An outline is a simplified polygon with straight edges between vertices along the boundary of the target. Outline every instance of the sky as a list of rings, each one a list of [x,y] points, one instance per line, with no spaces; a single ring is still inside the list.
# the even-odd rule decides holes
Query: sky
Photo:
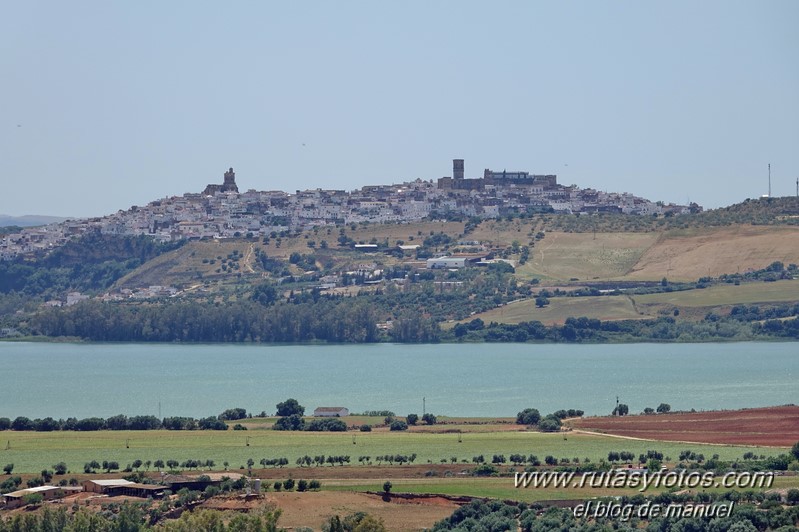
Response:
[[[480,177],[485,168],[557,175],[561,184],[636,194],[650,199],[718,208],[767,193],[770,162],[773,196],[794,195],[799,170],[799,2],[715,0],[564,2],[458,0],[389,2],[357,1],[83,1],[76,2],[11,0],[0,11],[0,213],[86,217],[104,215],[164,197],[202,191],[207,183],[221,183],[224,171],[233,166],[240,190],[356,189],[368,185],[452,176],[452,158],[465,158],[465,177]]]

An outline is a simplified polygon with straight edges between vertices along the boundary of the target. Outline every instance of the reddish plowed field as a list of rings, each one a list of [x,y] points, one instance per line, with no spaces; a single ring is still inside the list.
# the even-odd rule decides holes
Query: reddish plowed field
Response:
[[[614,435],[637,438],[670,441],[788,447],[799,441],[799,406],[785,406],[728,411],[719,411],[614,417],[598,417],[573,420],[571,424],[576,429],[595,431]]]

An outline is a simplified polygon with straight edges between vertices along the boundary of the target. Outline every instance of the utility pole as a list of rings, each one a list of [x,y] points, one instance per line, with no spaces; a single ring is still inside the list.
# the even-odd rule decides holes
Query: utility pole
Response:
[[[797,178],[796,183],[796,196],[799,197],[799,178]]]
[[[771,198],[771,171],[770,162],[768,165],[768,197]]]
[[[426,399],[427,398],[423,397],[423,417],[426,413]]]

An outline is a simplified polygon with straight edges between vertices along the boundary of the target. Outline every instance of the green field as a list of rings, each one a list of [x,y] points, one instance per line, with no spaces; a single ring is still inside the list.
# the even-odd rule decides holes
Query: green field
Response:
[[[533,299],[520,300],[469,317],[465,322],[478,318],[487,323],[493,322],[511,324],[537,320],[547,325],[562,324],[569,317],[585,317],[603,320],[644,319],[657,317],[662,309],[679,308],[704,308],[744,304],[767,303],[792,303],[799,302],[799,280],[784,280],[770,283],[762,282],[745,283],[738,286],[731,284],[716,285],[705,289],[698,289],[652,294],[625,296],[555,297],[549,299],[549,304],[543,308],[537,308]],[[455,322],[443,325],[444,329],[453,327]]]
[[[396,493],[437,494],[456,496],[475,496],[529,502],[548,500],[581,499],[627,495],[632,496],[642,493],[636,488],[595,488],[589,487],[565,488],[515,488],[513,477],[493,477],[483,478],[458,476],[447,478],[432,478],[422,481],[411,479],[392,479],[392,491]],[[382,481],[345,480],[336,479],[323,481],[324,490],[382,492]],[[778,476],[774,478],[773,489],[786,489],[799,487],[799,476]],[[730,490],[719,488],[710,488],[705,491],[724,492]],[[661,489],[650,489],[645,494],[658,493]],[[763,491],[760,487],[754,491]]]
[[[82,472],[83,464],[89,461],[117,461],[122,468],[135,460],[214,460],[219,470],[227,460],[230,469],[239,469],[251,457],[257,465],[261,459],[286,457],[293,466],[296,459],[304,455],[349,455],[354,467],[358,467],[358,456],[371,456],[374,465],[378,455],[417,454],[416,464],[435,463],[455,457],[459,463],[482,453],[489,461],[494,454],[536,454],[542,461],[548,454],[560,458],[589,458],[594,462],[606,457],[609,451],[631,451],[637,455],[651,449],[676,459],[681,450],[690,449],[708,456],[717,453],[724,461],[739,458],[751,447],[654,442],[573,433],[551,434],[512,431],[451,433],[402,432],[338,433],[288,432],[265,430],[233,431],[157,431],[42,432],[0,432],[0,465],[15,463],[15,473],[35,473],[63,461],[73,473]],[[760,449],[757,454],[777,454],[776,449]]]
[[[652,316],[641,316],[634,308],[630,298],[623,296],[597,296],[595,297],[567,297],[549,298],[550,303],[545,308],[537,308],[534,299],[516,301],[472,316],[464,322],[479,318],[487,323],[494,322],[500,323],[515,324],[528,321],[540,321],[546,325],[561,324],[569,317],[586,317],[604,320],[637,319],[648,318]]]
[[[799,280],[783,280],[775,282],[761,282],[745,283],[738,286],[731,284],[717,285],[704,289],[634,296],[636,303],[641,305],[660,304],[666,304],[678,307],[704,307],[743,304],[764,303],[795,302],[799,301]]]

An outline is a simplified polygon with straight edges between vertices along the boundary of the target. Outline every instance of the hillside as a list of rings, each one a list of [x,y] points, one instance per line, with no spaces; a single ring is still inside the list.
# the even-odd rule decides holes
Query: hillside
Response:
[[[432,223],[369,225],[343,229],[346,236],[356,242],[376,242],[388,248],[400,244],[424,243],[425,237],[443,232],[453,242],[465,240],[482,242],[483,249],[508,250],[507,258],[515,263],[518,280],[539,279],[543,285],[558,285],[571,280],[588,281],[659,281],[664,277],[674,281],[694,281],[701,277],[740,273],[762,269],[772,262],[799,263],[799,227],[738,225],[643,232],[581,233],[546,231],[537,239],[539,223],[534,220],[516,220],[512,222],[485,221],[468,234],[463,233],[463,223]],[[357,252],[337,244],[340,229],[312,231],[262,242],[257,240],[191,241],[184,247],[146,263],[122,279],[116,287],[193,284],[200,280],[216,282],[259,280],[270,275],[256,259],[262,254],[275,260],[288,261],[292,253],[313,254],[321,271],[351,269],[365,261],[388,267],[409,263],[419,264],[413,256],[399,257],[390,254]],[[470,251],[469,246],[430,246],[430,256],[460,251]],[[221,272],[221,262],[233,252],[238,253],[237,268]],[[529,260],[520,265],[521,252],[513,253],[514,244],[529,247]],[[322,240],[327,241],[327,249],[318,248]],[[315,243],[316,249],[309,248],[308,243]],[[299,274],[300,269],[292,268],[292,273]]]
[[[101,340],[212,341],[306,341],[316,339],[343,341],[435,341],[441,339],[523,341],[530,339],[561,341],[628,341],[655,336],[662,339],[753,339],[765,336],[794,337],[797,321],[781,323],[799,313],[799,283],[796,279],[799,260],[799,227],[785,222],[793,202],[773,201],[769,212],[767,202],[750,203],[719,213],[708,213],[704,225],[701,214],[681,217],[533,215],[480,220],[326,226],[299,232],[272,233],[261,238],[197,239],[157,245],[149,238],[87,235],[42,257],[1,263],[0,326],[54,336],[78,336]],[[459,269],[428,269],[426,260],[446,256],[472,261]],[[79,301],[88,297],[96,301],[59,310],[41,307]],[[589,231],[564,228],[570,224],[593,228]],[[612,230],[629,223],[636,230]]]
[[[24,227],[30,227],[62,222],[68,218],[62,217],[39,215],[34,215],[12,216],[0,214],[0,228],[9,226]]]

